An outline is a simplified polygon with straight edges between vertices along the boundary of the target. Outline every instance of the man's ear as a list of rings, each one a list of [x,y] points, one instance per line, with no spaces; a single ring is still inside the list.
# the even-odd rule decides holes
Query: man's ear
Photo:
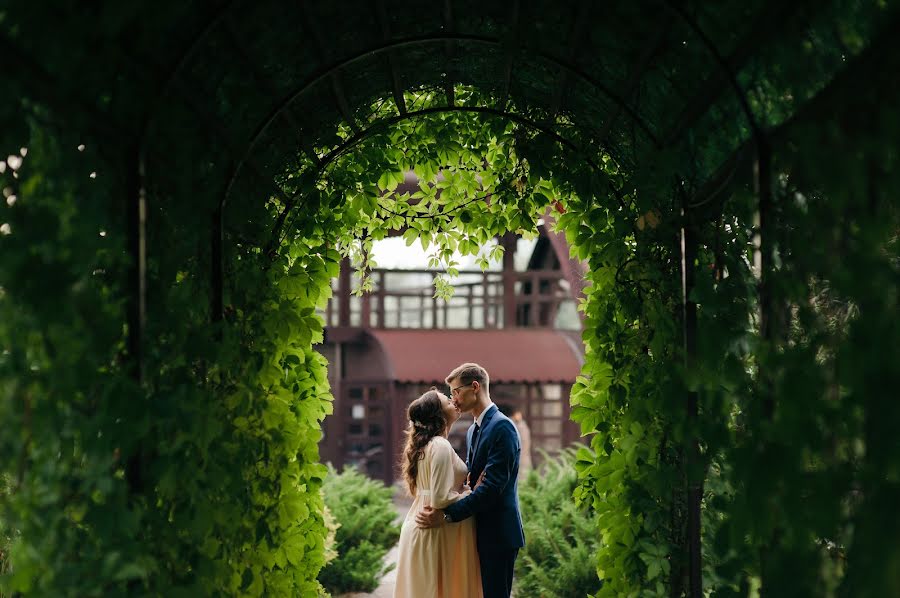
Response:
[[[480,388],[480,383],[477,381],[473,381],[472,384],[473,392],[477,394]]]

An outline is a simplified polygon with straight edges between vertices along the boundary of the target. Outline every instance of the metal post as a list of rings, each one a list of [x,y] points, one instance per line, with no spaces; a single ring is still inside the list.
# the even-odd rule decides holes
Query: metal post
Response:
[[[213,323],[222,322],[224,314],[224,276],[223,253],[223,206],[220,204],[212,215],[211,226],[211,318]]]
[[[126,165],[125,189],[127,240],[127,248],[130,259],[127,280],[127,335],[128,367],[131,376],[137,385],[142,385],[144,375],[143,350],[146,309],[146,197],[144,185],[144,167],[142,154],[139,146],[135,146]],[[125,469],[125,477],[131,494],[140,494],[144,488],[143,476],[144,450],[139,446],[126,458]]]
[[[127,248],[129,254],[127,316],[128,326],[127,344],[129,361],[132,376],[139,384],[143,379],[143,347],[146,310],[146,196],[143,184],[144,174],[143,159],[139,149],[135,149],[127,166],[126,187]]]
[[[701,506],[703,479],[696,469],[700,459],[699,443],[696,433],[698,414],[698,394],[694,391],[688,391],[686,405],[689,439],[686,455],[688,527],[687,533],[688,551],[689,594],[690,598],[703,598],[702,581]],[[686,373],[694,366],[696,360],[697,306],[690,298],[694,283],[695,261],[697,253],[697,239],[690,213],[683,203],[682,212],[681,247],[682,298],[682,312],[684,363]]]

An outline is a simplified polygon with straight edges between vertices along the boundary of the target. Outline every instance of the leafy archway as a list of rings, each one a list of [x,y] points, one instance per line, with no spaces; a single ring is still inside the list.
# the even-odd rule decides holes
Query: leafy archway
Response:
[[[325,364],[311,348],[322,332],[314,307],[326,296],[341,253],[391,227],[404,226],[440,247],[472,251],[493,232],[526,228],[551,199],[575,251],[592,266],[584,322],[589,359],[572,395],[574,412],[592,446],[579,455],[577,500],[599,512],[601,594],[699,595],[701,584],[723,595],[750,593],[891,595],[899,538],[890,510],[898,498],[898,450],[889,427],[898,410],[883,389],[895,387],[897,240],[894,87],[896,15],[871,6],[823,6],[809,12],[810,49],[789,33],[802,10],[728,5],[705,10],[666,3],[666,15],[645,24],[646,4],[611,9],[602,21],[584,12],[527,6],[523,15],[499,3],[442,16],[427,36],[410,36],[421,18],[398,10],[375,31],[357,13],[338,20],[332,49],[302,13],[309,44],[292,35],[249,35],[281,19],[274,5],[261,3],[239,24],[233,7],[103,10],[97,30],[88,14],[66,23],[39,6],[16,5],[2,27],[14,104],[3,114],[4,184],[0,336],[3,340],[0,456],[14,487],[3,512],[17,532],[10,586],[32,595],[315,594],[324,538],[317,442],[329,404]],[[650,52],[625,43],[584,64],[553,53],[541,36],[522,40],[525,26],[554,40],[562,36],[572,22],[571,54],[599,43],[584,31],[657,31]],[[441,199],[382,196],[409,166],[427,180],[444,171]],[[146,58],[169,33],[184,43],[168,70]],[[50,22],[66,52],[36,43]],[[285,56],[296,56],[297,77],[279,70]],[[620,94],[601,82],[619,70]],[[727,76],[741,93],[720,97]],[[698,98],[672,78],[701,86]],[[245,66],[218,59],[223,47]],[[125,44],[140,20],[144,33]],[[745,25],[749,10],[763,27]],[[90,30],[93,44],[74,43]]]

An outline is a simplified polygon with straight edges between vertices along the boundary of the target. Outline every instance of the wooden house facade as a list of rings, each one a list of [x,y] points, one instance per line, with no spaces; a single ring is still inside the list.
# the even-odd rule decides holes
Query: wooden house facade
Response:
[[[375,291],[359,297],[352,295],[354,277],[348,262],[344,263],[326,312],[325,342],[317,348],[330,362],[329,375],[335,402],[333,415],[326,418],[320,448],[322,459],[340,467],[353,465],[374,478],[390,483],[397,480],[408,404],[433,385],[447,393],[444,377],[458,364],[469,361],[483,365],[491,375],[490,392],[495,404],[521,410],[531,430],[533,456],[539,458],[538,448],[553,452],[578,439],[578,427],[569,419],[568,395],[583,361],[579,319],[574,306],[582,292],[584,265],[570,258],[564,238],[540,226],[540,235],[523,270],[514,267],[517,238],[511,234],[499,240],[506,250],[500,271],[462,271],[454,284],[455,296],[447,302],[433,298],[432,281],[437,272],[426,270],[374,270]],[[472,419],[465,416],[451,430],[451,443],[464,455],[465,431]],[[566,325],[559,323],[563,312],[569,316]]]

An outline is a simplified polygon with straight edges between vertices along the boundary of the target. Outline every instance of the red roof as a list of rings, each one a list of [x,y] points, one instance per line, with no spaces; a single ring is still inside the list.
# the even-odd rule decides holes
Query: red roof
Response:
[[[573,382],[580,371],[582,359],[575,341],[564,333],[545,329],[476,330],[369,329],[369,333],[374,337],[385,353],[389,367],[388,377],[399,382],[428,382],[443,381],[447,374],[463,362],[476,362],[487,370],[492,381],[505,382]]]

